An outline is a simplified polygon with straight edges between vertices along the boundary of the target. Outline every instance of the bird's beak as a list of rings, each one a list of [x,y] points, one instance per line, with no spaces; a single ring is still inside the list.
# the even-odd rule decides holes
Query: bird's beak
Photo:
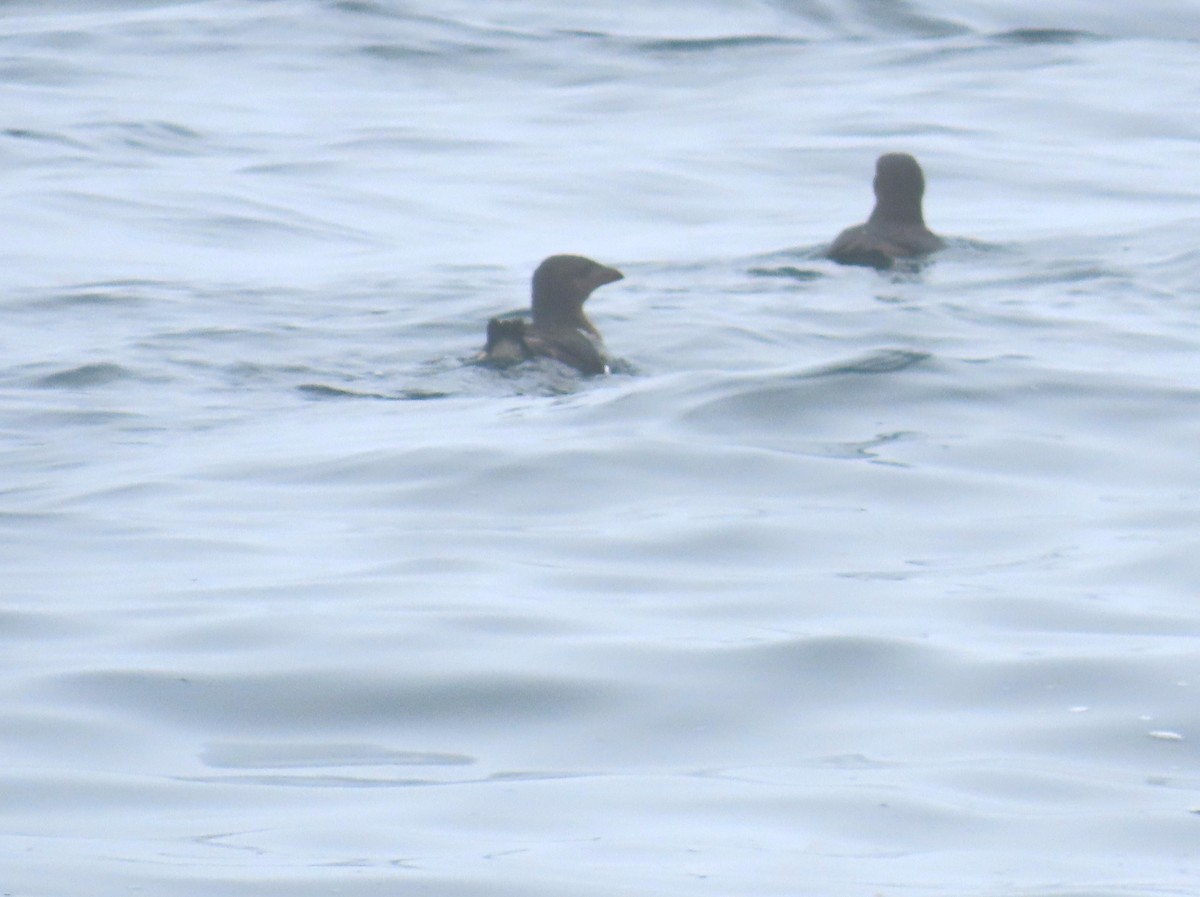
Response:
[[[624,274],[615,268],[599,265],[593,274],[592,279],[592,289],[623,279]]]

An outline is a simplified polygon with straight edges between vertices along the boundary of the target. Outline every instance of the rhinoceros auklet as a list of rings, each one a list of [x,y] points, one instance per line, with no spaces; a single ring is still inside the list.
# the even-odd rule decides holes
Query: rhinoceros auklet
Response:
[[[546,357],[558,360],[588,375],[607,373],[608,369],[600,333],[583,312],[583,304],[596,288],[623,278],[622,272],[584,257],[572,255],[555,255],[544,260],[535,271],[532,281],[532,321],[519,318],[493,318],[488,322],[486,346],[478,357],[481,362],[502,366],[506,366],[537,357]]]
[[[828,252],[829,259],[842,264],[889,268],[897,258],[921,256],[944,247],[944,241],[925,226],[922,209],[922,201],[925,185],[922,169],[913,156],[901,153],[890,153],[878,157],[873,185],[877,203],[866,223],[845,229],[834,240]]]

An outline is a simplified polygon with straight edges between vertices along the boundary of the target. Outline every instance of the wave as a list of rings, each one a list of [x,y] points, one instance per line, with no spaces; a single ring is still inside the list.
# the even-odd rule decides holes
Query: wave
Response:
[[[136,375],[126,367],[113,363],[91,363],[46,375],[37,379],[35,385],[43,388],[58,389],[78,389],[110,385],[125,380],[136,379]]]

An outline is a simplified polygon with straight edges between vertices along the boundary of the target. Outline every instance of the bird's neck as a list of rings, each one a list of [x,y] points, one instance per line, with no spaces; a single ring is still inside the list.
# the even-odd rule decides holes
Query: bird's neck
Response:
[[[598,332],[584,313],[581,304],[571,302],[551,301],[535,295],[532,304],[533,320],[535,325],[548,328],[566,328],[579,329],[598,336]]]
[[[892,223],[924,225],[921,196],[915,197],[889,197],[887,201],[877,201],[869,220],[873,223]]]

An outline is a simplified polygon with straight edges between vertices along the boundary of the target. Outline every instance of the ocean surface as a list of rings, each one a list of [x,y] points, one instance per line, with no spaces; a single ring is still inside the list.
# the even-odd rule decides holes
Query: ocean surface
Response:
[[[0,572],[0,893],[6,897],[411,897],[1195,897],[1200,883],[1200,5],[1014,0],[663,0],[586,4],[449,0],[11,0],[0,5]],[[587,305],[615,360],[613,376],[586,379],[546,362],[500,372],[470,364],[489,317],[527,305],[530,273],[544,256],[583,253],[626,273]],[[821,255],[836,232],[869,214],[874,158],[887,151],[913,152],[927,172],[926,219],[950,244],[932,260],[884,272],[833,265]]]

